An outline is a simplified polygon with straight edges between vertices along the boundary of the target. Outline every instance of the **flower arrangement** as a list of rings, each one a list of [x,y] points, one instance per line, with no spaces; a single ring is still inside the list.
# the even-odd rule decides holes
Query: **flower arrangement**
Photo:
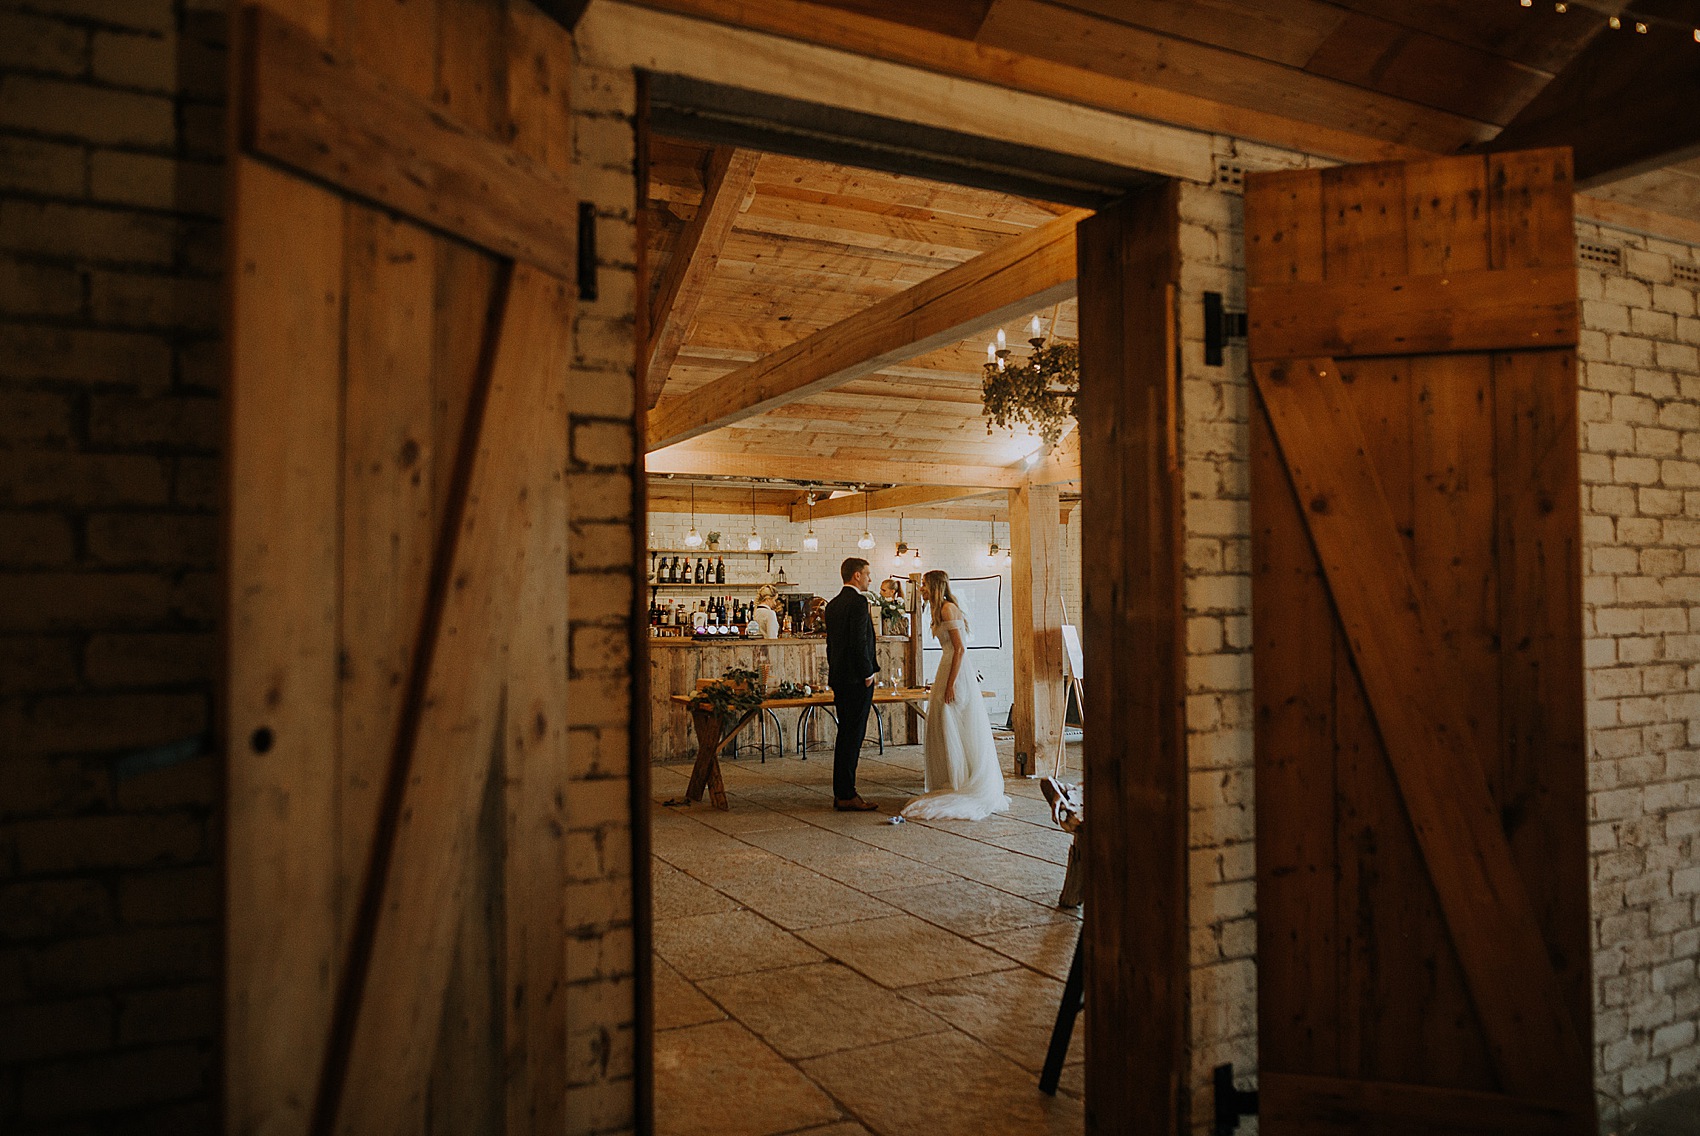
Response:
[[[987,434],[995,427],[1012,428],[1026,425],[1039,435],[1047,448],[1056,445],[1074,414],[1079,382],[1079,351],[1074,343],[1046,342],[1035,335],[1029,359],[1020,362],[1010,361],[1006,350],[985,365],[982,389],[983,415],[988,419]]]
[[[711,550],[717,549],[721,537],[721,533],[717,531],[711,531],[706,534],[705,538],[708,546]]]
[[[758,671],[733,667],[726,670],[721,678],[699,688],[688,704],[690,709],[715,714],[726,728],[734,725],[747,714],[760,706],[765,696]]]

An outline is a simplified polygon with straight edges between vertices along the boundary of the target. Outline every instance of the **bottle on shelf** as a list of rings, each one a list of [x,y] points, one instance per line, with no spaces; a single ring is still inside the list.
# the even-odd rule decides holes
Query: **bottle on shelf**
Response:
[[[723,556],[717,558],[716,571],[716,583],[722,584],[726,583],[726,565]]]

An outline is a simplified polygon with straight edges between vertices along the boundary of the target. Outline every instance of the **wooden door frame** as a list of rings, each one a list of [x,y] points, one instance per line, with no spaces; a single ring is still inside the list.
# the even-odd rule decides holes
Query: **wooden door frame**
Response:
[[[1091,720],[1118,724],[1085,734],[1085,766],[1095,787],[1086,860],[1123,869],[1089,871],[1082,945],[1086,970],[1086,1133],[1099,1136],[1126,1131],[1126,1116],[1146,1117],[1157,1134],[1186,1132],[1190,1102],[1189,801],[1184,713],[1185,642],[1181,568],[1184,548],[1178,390],[1179,182],[1168,176],[1098,165],[1117,174],[1094,195],[1104,209],[1079,227],[1080,278],[1104,281],[1094,292],[1095,312],[1114,333],[1082,346],[1082,368],[1099,386],[1081,417],[1084,523],[1094,528],[1094,547],[1120,547],[1125,536],[1143,542],[1135,558],[1099,558],[1083,566],[1085,651],[1094,674],[1087,698]],[[647,633],[634,624],[634,713],[632,757],[635,967],[638,1013],[635,1033],[638,1131],[653,1132],[653,900],[647,864],[651,854]],[[807,157],[866,165],[871,155],[898,153],[894,140],[921,151],[911,172],[897,159],[879,162],[881,170],[938,178],[948,166],[924,153],[948,134],[869,116],[827,113],[809,120]],[[786,121],[760,122],[759,107],[794,116],[804,102],[740,93],[749,136],[719,122],[705,140],[760,149],[788,137]],[[640,68],[636,114],[640,179],[649,124],[648,81]],[[646,523],[635,532],[636,563],[642,565],[647,519],[645,477],[635,477],[634,507]],[[673,93],[725,89],[694,82],[667,88]],[[645,269],[639,263],[638,311],[646,307]],[[645,354],[643,315],[638,316],[638,356]],[[972,149],[996,153],[998,146],[976,138]],[[1000,151],[1016,159],[1028,151],[1014,146]],[[640,454],[645,414],[636,414]],[[634,584],[642,599],[644,579],[635,569]]]

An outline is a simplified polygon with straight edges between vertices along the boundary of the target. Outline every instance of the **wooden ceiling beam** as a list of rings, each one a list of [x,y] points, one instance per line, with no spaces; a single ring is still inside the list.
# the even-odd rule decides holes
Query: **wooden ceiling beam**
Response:
[[[1648,34],[1603,31],[1482,150],[1501,151],[1571,146],[1574,156],[1574,173],[1578,189],[1600,186],[1700,155],[1700,116],[1693,111],[1700,87],[1700,51],[1693,41],[1691,21],[1681,31],[1662,22],[1651,22]],[[1667,0],[1648,0],[1635,8],[1635,15],[1659,16],[1667,7],[1674,16],[1685,10]]]
[[[887,511],[962,499],[981,495],[985,491],[980,487],[912,485],[816,501],[813,507],[812,519],[819,520],[842,516]],[[793,523],[804,523],[811,519],[810,509],[806,502],[792,505],[790,512]]]
[[[895,485],[967,486],[987,489],[1012,488],[1027,478],[1019,467],[895,459],[846,461],[839,458],[721,451],[684,445],[648,453],[644,464],[648,473],[751,478],[768,478],[834,483],[871,482]]]
[[[628,5],[599,0],[583,23],[579,46],[589,60],[625,63],[641,54],[680,73],[712,81],[736,82],[748,89],[778,88],[794,97],[799,75],[804,75],[836,104],[881,114],[879,92],[900,89],[908,103],[932,104],[963,121],[957,128],[972,129],[994,88],[993,102],[1008,102],[1007,91],[1111,113],[1123,123],[1112,136],[1093,130],[1080,153],[1100,151],[1107,161],[1114,146],[1130,142],[1141,121],[1149,125],[1146,156],[1122,164],[1172,176],[1209,180],[1193,173],[1193,142],[1173,135],[1170,127],[1193,132],[1208,156],[1208,134],[1223,134],[1345,161],[1411,159],[1433,154],[1401,138],[1377,138],[1358,131],[1322,126],[1258,107],[1244,107],[991,45],[800,0],[636,0],[642,7],[727,24],[710,37],[685,24],[645,19]],[[851,63],[807,50],[814,45],[863,57],[854,61],[854,79],[836,72]],[[1020,140],[1044,146],[1042,134],[1084,124],[1084,119],[1064,124],[1048,116],[1035,138]],[[772,36],[799,43],[788,58],[772,50]],[[968,79],[984,87],[965,90],[952,79]]]
[[[646,355],[645,383],[648,408],[655,405],[681,349],[700,302],[754,176],[759,159],[758,152],[718,146],[710,152],[704,179],[704,194],[697,212],[686,226],[660,280],[647,326],[653,329]]]
[[[685,441],[956,342],[996,324],[1072,296],[1075,290],[1075,227],[1090,211],[1075,210],[1009,241],[995,249],[875,304],[767,357],[651,410],[648,433],[654,450]]]

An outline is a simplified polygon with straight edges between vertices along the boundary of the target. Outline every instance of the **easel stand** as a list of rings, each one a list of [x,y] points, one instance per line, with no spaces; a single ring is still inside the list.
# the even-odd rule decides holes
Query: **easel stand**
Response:
[[[1039,1082],[1040,1091],[1055,1096],[1071,1039],[1076,1019],[1084,1007],[1084,989],[1081,940],[1077,941]]]

